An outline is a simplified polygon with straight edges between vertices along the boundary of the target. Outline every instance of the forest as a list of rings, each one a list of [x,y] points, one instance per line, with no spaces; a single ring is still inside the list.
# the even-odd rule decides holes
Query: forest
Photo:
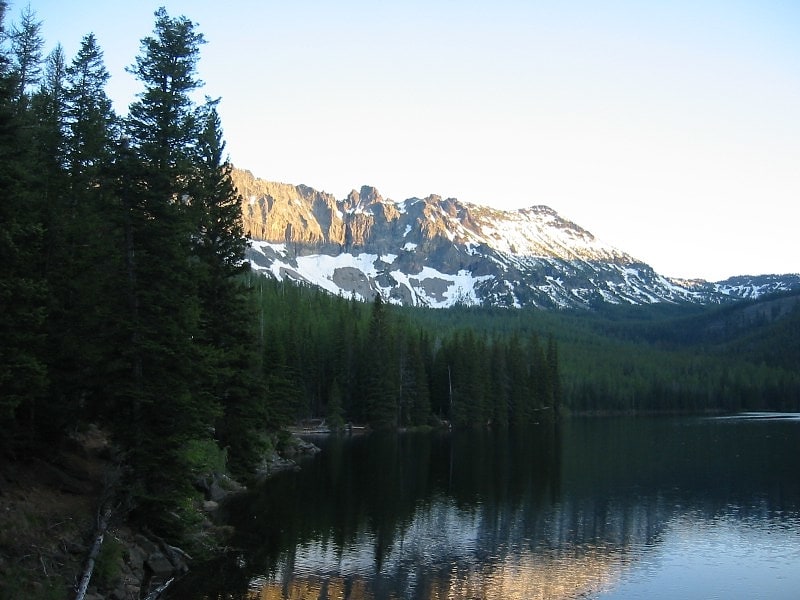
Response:
[[[370,303],[345,299],[312,287],[276,281],[251,273],[247,285],[255,290],[260,313],[259,326],[267,385],[274,405],[285,411],[273,418],[286,424],[299,417],[323,417],[334,428],[347,422],[366,423],[374,427],[520,425],[543,421],[553,422],[561,404],[558,349],[554,337],[540,338],[535,330],[520,336],[517,332],[476,332],[471,325],[444,330],[436,323],[424,323],[377,297]]]
[[[720,305],[661,304],[640,306],[614,306],[558,311],[457,306],[446,310],[382,305],[391,315],[395,367],[383,374],[400,398],[422,388],[433,415],[458,425],[493,424],[500,426],[545,421],[570,415],[709,413],[745,411],[800,411],[800,375],[795,368],[800,362],[800,294],[794,292]],[[282,358],[269,361],[273,366],[294,355],[279,372],[297,382],[288,388],[303,394],[295,403],[306,416],[335,417],[343,407],[348,419],[362,415],[356,392],[364,387],[356,374],[359,368],[369,370],[371,344],[367,339],[372,311],[370,305],[334,296],[315,288],[270,280],[250,273],[249,284],[258,288],[261,339],[270,339]],[[427,385],[408,386],[414,380],[407,368],[421,352]],[[419,424],[407,409],[415,403],[406,398],[395,407],[405,416],[400,425]],[[359,346],[367,350],[358,360],[350,360]],[[355,389],[343,382],[357,382]],[[293,371],[291,364],[304,366]],[[392,364],[387,356],[381,363]]]
[[[157,10],[153,32],[144,38],[130,68],[142,87],[125,115],[116,114],[104,88],[109,78],[96,37],[86,34],[75,57],[67,58],[59,45],[46,56],[36,14],[28,7],[15,25],[6,26],[6,4],[0,0],[0,374],[0,457],[20,461],[54,452],[75,432],[93,423],[109,431],[121,460],[130,518],[171,539],[180,539],[193,519],[193,476],[204,469],[223,468],[244,482],[253,477],[266,456],[285,439],[285,428],[305,418],[324,418],[333,429],[349,423],[384,428],[552,425],[569,413],[654,412],[757,409],[800,410],[799,338],[800,312],[797,301],[778,318],[744,321],[734,307],[613,308],[579,313],[459,307],[446,310],[412,309],[333,296],[320,290],[267,279],[249,271],[239,197],[231,181],[217,99],[196,100],[202,87],[196,72],[204,37],[190,20]]]

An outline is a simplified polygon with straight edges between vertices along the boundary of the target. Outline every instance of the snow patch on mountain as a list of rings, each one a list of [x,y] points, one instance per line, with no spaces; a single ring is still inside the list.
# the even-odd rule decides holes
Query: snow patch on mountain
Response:
[[[371,300],[375,293],[380,293],[390,302],[403,305],[404,295],[396,293],[396,289],[404,289],[415,305],[443,308],[458,304],[475,305],[481,303],[475,292],[477,286],[493,276],[475,276],[467,270],[461,270],[455,274],[447,274],[426,265],[418,273],[409,274],[390,266],[397,260],[397,255],[388,254],[380,256],[368,253],[354,254],[345,253],[334,255],[318,254],[291,258],[285,244],[278,244],[259,241],[253,241],[249,252],[252,270],[280,279],[287,278],[320,287],[331,293],[352,296],[360,300]],[[269,265],[254,258],[255,254],[270,258]],[[382,276],[389,284],[381,284]]]

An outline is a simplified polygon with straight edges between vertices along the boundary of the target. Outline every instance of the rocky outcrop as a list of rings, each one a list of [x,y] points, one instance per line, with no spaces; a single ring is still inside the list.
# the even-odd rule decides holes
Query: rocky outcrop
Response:
[[[234,184],[243,200],[242,205],[243,224],[246,234],[251,238],[256,239],[313,245],[322,245],[331,244],[341,247],[344,241],[344,224],[338,211],[336,200],[330,195],[305,186],[296,186],[257,179],[248,171],[234,170],[232,176]]]
[[[127,527],[115,528],[111,533],[112,539],[109,543],[119,549],[114,552],[113,564],[103,568],[114,573],[113,579],[107,580],[101,577],[99,581],[94,580],[86,592],[83,600],[126,600],[132,598],[158,598],[160,592],[167,588],[172,581],[189,571],[188,562],[192,559],[185,552],[156,538],[133,532]]]

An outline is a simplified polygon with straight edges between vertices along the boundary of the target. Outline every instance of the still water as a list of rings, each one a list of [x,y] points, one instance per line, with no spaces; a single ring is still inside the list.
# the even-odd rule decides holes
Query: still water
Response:
[[[537,427],[521,431],[377,435],[316,440],[324,452],[303,463],[300,472],[285,473],[226,505],[227,521],[237,529],[232,544],[238,550],[203,569],[172,592],[176,598],[329,599],[547,599],[800,598],[800,415],[748,415],[736,418],[571,419],[554,432]]]

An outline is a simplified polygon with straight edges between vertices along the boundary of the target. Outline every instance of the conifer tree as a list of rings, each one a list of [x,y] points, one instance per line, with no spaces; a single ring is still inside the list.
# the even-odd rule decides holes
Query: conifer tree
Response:
[[[527,379],[531,397],[531,410],[537,410],[547,405],[547,399],[549,396],[549,387],[548,370],[544,353],[539,342],[539,338],[537,334],[533,334],[530,339],[526,350],[528,375]]]
[[[366,337],[362,360],[363,372],[362,379],[367,421],[373,426],[379,428],[388,428],[398,426],[397,389],[396,379],[398,370],[395,364],[392,333],[389,317],[380,294],[376,294],[372,307],[372,312]]]
[[[198,374],[195,389],[196,396],[210,395],[209,401],[221,407],[222,413],[217,425],[218,442],[228,448],[232,471],[242,478],[253,474],[264,449],[261,432],[268,425],[263,395],[263,384],[258,373],[254,321],[255,315],[247,298],[248,290],[241,275],[249,268],[243,257],[247,242],[243,234],[241,215],[241,199],[234,187],[230,175],[232,168],[223,153],[225,147],[215,101],[208,101],[199,114],[201,128],[196,149],[195,169],[189,190],[190,206],[197,229],[193,237],[193,252],[198,264],[195,270],[197,280],[201,315],[197,341],[202,347],[205,359],[203,372]]]
[[[0,47],[0,199],[0,328],[0,425],[4,432],[0,442],[0,451],[13,451],[28,449],[36,439],[37,408],[47,390],[48,379],[45,356],[45,327],[47,311],[47,285],[40,271],[32,267],[41,253],[44,231],[37,205],[31,191],[31,177],[28,168],[31,157],[30,137],[23,135],[18,103],[19,72],[13,68],[11,55],[5,47]],[[0,2],[0,41],[3,37],[6,2]]]
[[[406,380],[404,386],[406,393],[406,407],[409,425],[417,426],[426,425],[429,421],[431,413],[429,384],[427,371],[425,366],[422,347],[425,341],[420,335],[410,332],[407,339],[407,359]]]
[[[497,425],[503,427],[508,426],[508,413],[510,400],[509,395],[510,383],[508,374],[506,350],[500,340],[495,340],[491,347],[490,366],[490,378],[492,422]]]
[[[360,318],[357,312],[357,305],[350,301],[341,301],[334,328],[333,370],[336,374],[336,379],[341,389],[343,411],[348,418],[363,422],[364,414],[361,405],[358,401],[356,392],[358,380],[358,370],[357,366],[359,355],[358,349],[360,342]]]
[[[549,384],[549,389],[550,395],[548,399],[552,406],[554,418],[558,418],[560,415],[562,390],[561,387],[561,379],[559,367],[558,348],[557,344],[552,333],[548,338],[548,342],[546,356]]]
[[[110,76],[104,64],[103,53],[97,43],[95,35],[90,33],[83,38],[79,51],[66,70],[67,85],[65,91],[65,125],[67,129],[67,168],[72,179],[72,186],[83,191],[87,188],[96,189],[102,167],[111,160],[115,140],[117,136],[117,119],[105,89]]]
[[[510,422],[515,425],[521,425],[529,422],[531,418],[532,400],[529,382],[529,366],[524,348],[517,334],[511,335],[507,343],[507,361],[510,384],[510,407],[509,412]]]
[[[164,177],[168,191],[177,194],[184,191],[179,185],[181,178],[191,169],[194,147],[199,132],[198,111],[190,94],[204,85],[197,77],[197,67],[201,45],[205,43],[203,35],[195,30],[195,24],[185,17],[171,18],[162,6],[155,13],[156,20],[153,35],[144,38],[141,43],[141,52],[134,65],[127,70],[146,86],[138,101],[130,105],[126,128],[127,132],[134,141],[139,158]],[[178,194],[173,200],[183,200]]]
[[[28,4],[20,16],[20,23],[12,26],[9,36],[11,41],[11,51],[13,59],[13,67],[16,73],[16,86],[13,96],[18,106],[22,111],[26,107],[27,94],[39,83],[42,72],[42,64],[44,41],[41,35],[42,22],[37,19],[35,11]]]
[[[30,96],[27,118],[33,152],[28,168],[39,175],[33,179],[31,191],[36,195],[43,226],[44,251],[36,268],[40,269],[47,280],[49,292],[47,360],[50,379],[50,391],[38,409],[40,435],[51,442],[57,441],[75,426],[79,410],[72,390],[66,393],[62,375],[81,371],[73,361],[80,358],[81,350],[72,344],[81,338],[74,329],[76,314],[68,314],[64,309],[69,301],[74,300],[72,274],[77,271],[69,248],[75,244],[70,241],[70,229],[75,223],[68,218],[68,184],[64,167],[65,147],[65,131],[64,126],[66,62],[62,48],[59,44],[48,56],[44,66],[44,75],[38,90]]]
[[[124,213],[127,312],[120,326],[128,338],[124,360],[127,385],[118,387],[118,431],[127,444],[140,516],[167,515],[167,509],[189,490],[189,473],[184,447],[187,442],[207,436],[219,411],[210,394],[194,395],[197,370],[205,367],[203,347],[194,341],[200,333],[200,306],[195,275],[192,268],[192,237],[195,232],[189,201],[198,128],[197,110],[188,94],[202,85],[195,75],[202,35],[195,31],[195,25],[185,17],[171,18],[162,7],[156,12],[155,35],[142,39],[141,52],[131,70],[145,87],[130,108],[126,126],[131,148],[119,157],[119,193]],[[177,524],[162,522],[156,525],[168,529]]]
[[[39,166],[45,169],[39,171],[44,181],[44,192],[48,198],[60,194],[63,181],[63,175],[65,143],[64,128],[66,63],[62,46],[59,44],[48,56],[45,62],[44,73],[39,89],[32,97],[31,113],[36,120],[35,134],[34,138],[39,155]]]
[[[118,277],[120,254],[114,252],[119,233],[115,226],[114,214],[116,207],[111,191],[108,166],[114,160],[113,147],[117,121],[105,91],[105,85],[109,77],[93,34],[83,37],[80,49],[70,64],[65,66],[60,102],[50,99],[50,105],[59,106],[59,184],[49,203],[54,216],[50,219],[49,236],[48,279],[52,289],[49,334],[53,401],[69,409],[75,419],[80,409],[82,419],[99,416],[105,397],[103,390],[112,386],[104,377],[108,356],[114,353],[115,344],[105,338],[111,316],[116,312],[115,291],[119,286]],[[49,85],[46,90],[52,97],[55,86]]]

